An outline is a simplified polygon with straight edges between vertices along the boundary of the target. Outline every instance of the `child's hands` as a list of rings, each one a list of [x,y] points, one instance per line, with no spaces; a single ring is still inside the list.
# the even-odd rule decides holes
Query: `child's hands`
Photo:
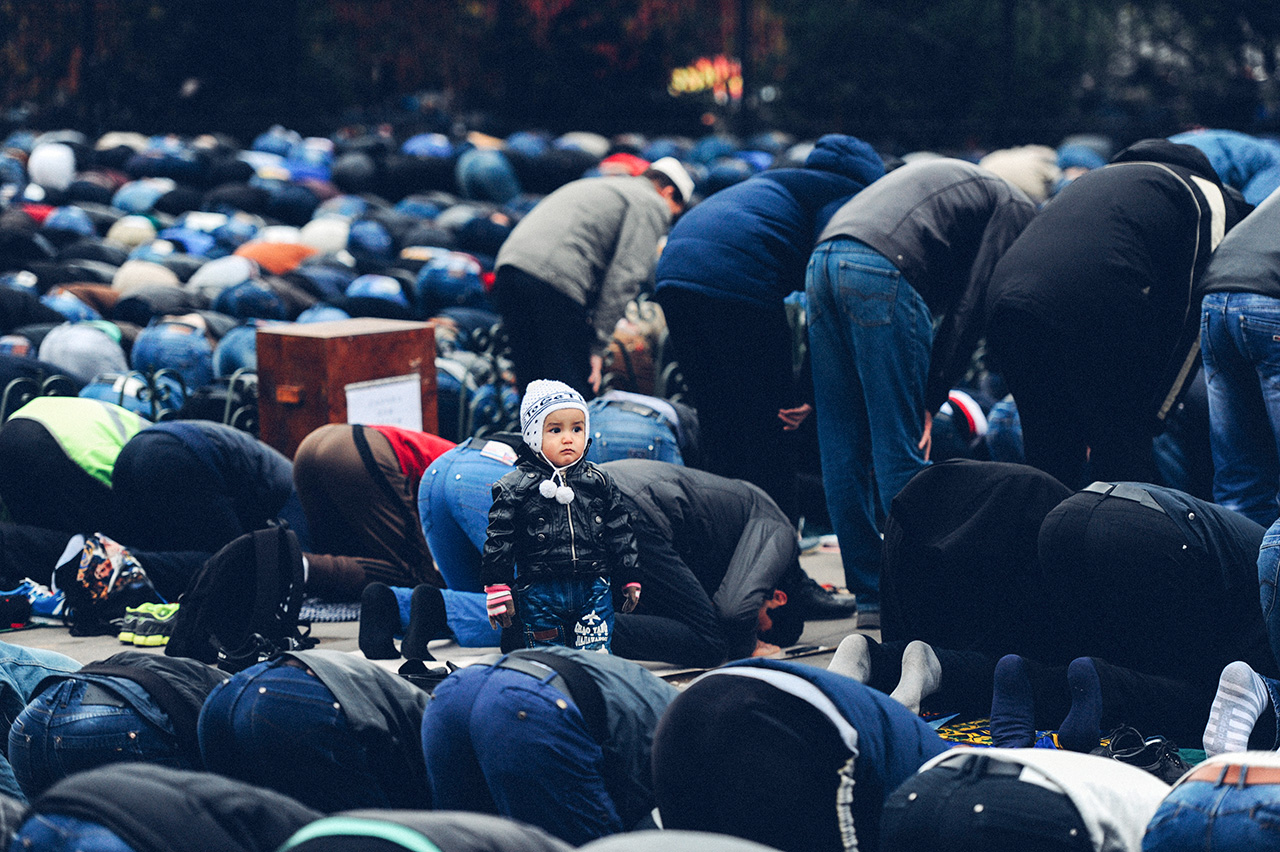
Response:
[[[492,629],[507,628],[512,626],[515,610],[514,603],[510,587],[504,584],[485,586],[487,613]]]
[[[625,585],[623,593],[624,597],[621,608],[621,612],[629,613],[635,610],[639,602],[641,591],[641,584],[637,582],[632,582]]]

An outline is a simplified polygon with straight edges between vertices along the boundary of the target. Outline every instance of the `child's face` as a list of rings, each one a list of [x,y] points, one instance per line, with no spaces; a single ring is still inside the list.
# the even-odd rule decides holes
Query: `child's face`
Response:
[[[547,415],[543,425],[542,442],[542,453],[555,467],[566,467],[574,463],[582,457],[586,447],[585,417],[580,410],[569,408],[554,411]]]

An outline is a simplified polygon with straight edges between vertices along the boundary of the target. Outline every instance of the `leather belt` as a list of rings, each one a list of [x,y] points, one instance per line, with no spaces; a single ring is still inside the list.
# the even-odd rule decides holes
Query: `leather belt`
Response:
[[[1280,784],[1280,767],[1268,766],[1256,766],[1218,763],[1214,764],[1202,764],[1196,768],[1183,779],[1184,782],[1196,781],[1235,786],[1247,786]]]
[[[492,654],[478,660],[472,665],[484,665],[516,671],[528,675],[546,683],[562,692],[572,700],[572,694],[565,679],[552,668],[539,662],[516,655],[503,655]]]

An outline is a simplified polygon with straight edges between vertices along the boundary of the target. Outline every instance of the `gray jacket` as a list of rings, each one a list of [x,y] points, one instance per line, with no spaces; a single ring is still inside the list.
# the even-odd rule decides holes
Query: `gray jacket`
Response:
[[[497,268],[510,265],[542,280],[586,308],[597,336],[596,355],[604,352],[628,302],[637,295],[656,267],[659,243],[670,225],[671,213],[667,203],[646,177],[595,177],[573,181],[547,196],[522,219],[503,244],[496,261]]]

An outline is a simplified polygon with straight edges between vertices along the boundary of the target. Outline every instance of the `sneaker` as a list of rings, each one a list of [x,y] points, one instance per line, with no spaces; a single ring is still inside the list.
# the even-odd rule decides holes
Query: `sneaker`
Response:
[[[37,618],[61,623],[65,600],[65,594],[61,591],[53,592],[47,587],[29,578],[25,578],[12,590],[0,591],[0,595],[21,595],[27,597],[31,604],[31,616]]]
[[[143,647],[157,647],[166,645],[171,637],[180,605],[176,603],[169,604],[152,604],[149,612],[140,613],[134,630],[133,645]]]
[[[150,615],[156,604],[152,603],[145,603],[135,607],[127,607],[117,637],[122,644],[133,644],[141,619]]]

